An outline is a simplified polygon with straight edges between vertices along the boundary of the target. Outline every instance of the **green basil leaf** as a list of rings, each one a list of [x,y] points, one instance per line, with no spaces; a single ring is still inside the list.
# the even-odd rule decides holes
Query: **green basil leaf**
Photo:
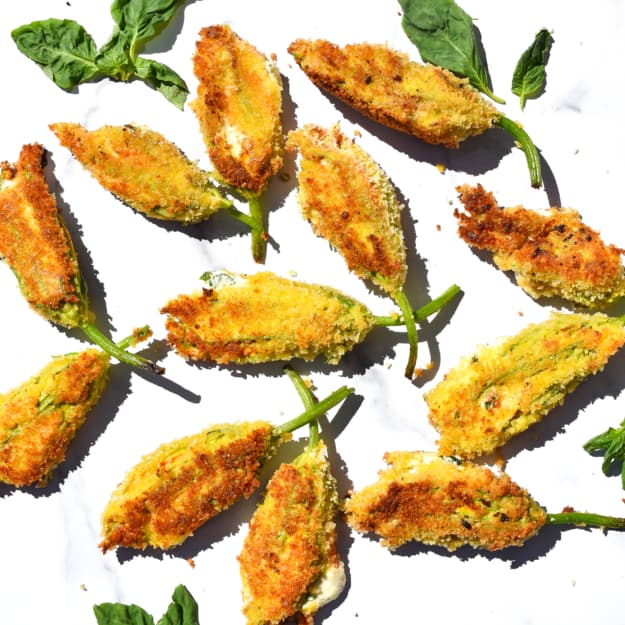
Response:
[[[123,81],[129,80],[135,72],[135,63],[130,54],[130,43],[127,37],[116,28],[115,28],[109,39],[98,51],[96,57],[96,63],[101,72],[111,78]]]
[[[492,91],[485,53],[481,45],[478,32],[471,17],[453,0],[398,0],[403,12],[402,27],[406,35],[417,48],[423,61],[439,66],[469,79],[470,83],[477,89],[499,103],[504,103]]]
[[[177,585],[172,596],[172,601],[165,615],[158,621],[157,625],[199,625],[198,614],[198,607],[197,603],[184,585]]]
[[[130,45],[130,55],[133,60],[139,47],[154,37],[168,24],[183,0],[114,0],[111,6],[111,14],[119,30],[124,33]]]
[[[172,69],[166,65],[155,60],[137,57],[135,71],[137,77],[143,80],[158,91],[177,107],[182,110],[189,92],[185,81]]]
[[[523,109],[527,98],[536,97],[542,90],[546,83],[546,65],[550,49],[553,42],[553,38],[547,29],[541,29],[536,35],[532,44],[524,51],[519,60],[514,71],[512,82],[512,92],[520,98],[521,109]]]
[[[95,76],[99,71],[95,62],[96,48],[94,40],[81,25],[72,20],[51,19],[33,22],[14,29],[11,35],[19,50],[34,62],[38,64],[47,76],[63,89],[70,90]]]
[[[118,603],[104,603],[99,605],[95,605],[93,609],[98,625],[154,625],[153,617],[140,607],[133,604],[129,605]]]

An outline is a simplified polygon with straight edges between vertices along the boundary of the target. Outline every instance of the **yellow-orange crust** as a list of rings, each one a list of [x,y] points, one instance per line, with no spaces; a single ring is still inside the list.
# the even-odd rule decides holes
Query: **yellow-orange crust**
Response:
[[[119,126],[105,126],[91,131],[78,124],[58,122],[49,126],[62,145],[70,150],[73,155],[101,185],[130,207],[152,218],[192,223],[206,219],[220,209],[228,206],[232,203],[223,197],[210,181],[207,174],[185,156],[178,147],[159,133],[146,127],[130,124]]]
[[[33,484],[41,486],[46,484],[52,471],[64,460],[68,447],[105,388],[109,364],[109,356],[95,349],[89,349],[80,353],[57,357],[38,373],[22,385],[0,396],[0,481],[20,487]]]
[[[75,327],[88,317],[84,287],[71,238],[62,220],[55,199],[49,190],[44,172],[45,154],[43,146],[36,143],[23,146],[18,161],[13,165],[3,161],[0,165],[0,256],[12,269],[18,280],[21,292],[30,305],[42,316],[68,327]]]
[[[408,55],[391,49],[387,45],[365,43],[351,44],[341,47],[328,41],[297,39],[290,44],[288,50],[301,68],[314,84],[375,121],[395,129],[415,136],[428,143],[454,147],[469,136],[480,134],[498,122],[502,115],[469,84],[468,80],[457,77],[448,71],[429,64],[423,65],[410,60]]]
[[[272,476],[263,501],[254,513],[239,559],[243,585],[244,611],[248,625],[277,625],[302,610],[312,586],[328,567],[340,567],[336,546],[334,518],[337,508],[337,500],[334,481],[331,477],[325,455],[325,446],[321,443],[321,449],[304,452],[305,459],[298,458],[294,463],[281,465]]]
[[[350,270],[361,278],[368,279],[392,295],[402,289],[407,271],[405,250],[401,222],[402,206],[388,177],[366,152],[343,134],[337,126],[327,129],[312,124],[289,133],[286,145],[287,149],[298,149],[301,155],[298,177],[299,187],[298,199],[302,213],[318,236],[325,238],[345,259]]]
[[[547,320],[529,325],[515,335],[481,347],[473,354],[463,357],[457,366],[446,373],[444,378],[424,395],[429,411],[429,419],[440,435],[438,446],[442,454],[469,458],[492,452],[513,437],[541,420],[553,409],[564,402],[565,398],[585,379],[603,369],[608,359],[625,344],[625,330],[621,320],[598,313],[592,314],[553,313]]]
[[[181,543],[205,522],[243,497],[248,497],[259,485],[257,475],[262,464],[280,441],[270,423],[260,422],[216,425],[199,433],[162,445],[132,468],[113,494],[102,516],[102,540],[99,547],[105,552],[118,546],[142,549],[149,547],[168,549]]]
[[[343,503],[347,521],[358,532],[375,534],[381,537],[383,546],[394,549],[409,541],[441,546],[452,551],[463,545],[493,551],[512,546],[520,546],[547,522],[546,512],[520,487],[504,473],[496,474],[487,467],[464,462],[460,464],[451,459],[424,452],[394,452],[385,454],[384,459],[390,468],[380,471],[378,481],[355,493]]]
[[[249,43],[241,38],[228,25],[215,25],[201,29],[193,58],[193,67],[198,83],[197,98],[190,105],[197,117],[209,156],[215,168],[224,181],[237,188],[259,194],[264,188],[269,178],[277,173],[282,165],[282,129],[281,125],[282,87],[280,76],[274,63]]]
[[[463,185],[457,188],[465,212],[454,211],[459,223],[458,235],[471,246],[492,252],[494,262],[500,269],[514,271],[518,285],[534,298],[557,296],[573,303],[591,307],[602,307],[625,294],[625,270],[622,263],[623,248],[605,244],[597,232],[583,223],[578,212],[571,209],[552,208],[543,212],[529,210],[520,206],[503,208],[498,205],[492,193],[486,192],[482,186]]]
[[[221,285],[217,288],[206,288],[199,292],[188,295],[183,294],[168,302],[160,311],[166,315],[167,340],[181,356],[189,359],[213,361],[221,364],[232,363],[253,363],[292,359],[297,357],[310,360],[323,355],[330,363],[338,362],[342,355],[363,339],[374,325],[374,318],[365,306],[332,288],[290,280],[267,271],[236,278],[237,283]]]

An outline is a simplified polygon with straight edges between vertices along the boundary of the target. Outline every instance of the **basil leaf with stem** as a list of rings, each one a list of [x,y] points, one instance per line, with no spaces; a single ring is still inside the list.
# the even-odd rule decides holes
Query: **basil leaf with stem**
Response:
[[[442,67],[468,79],[473,86],[496,102],[502,104],[506,102],[493,93],[484,50],[481,45],[478,32],[471,17],[453,0],[398,0],[403,11],[402,28],[409,39],[418,49],[423,61]]]
[[[520,98],[520,106],[523,110],[527,99],[533,97],[539,94],[544,87],[546,82],[546,65],[550,49],[553,42],[553,38],[548,30],[543,28],[537,33],[533,42],[524,52],[521,56],[514,71],[512,82],[512,92]]]
[[[20,51],[39,66],[50,79],[61,88],[68,91],[96,76],[100,71],[96,63],[96,45],[92,37],[81,25],[74,21],[51,18],[43,21],[36,21],[17,27],[11,32],[11,36]]]
[[[181,584],[176,587],[172,596],[172,600],[165,614],[157,623],[157,625],[199,625],[198,606],[196,601],[184,585]]]

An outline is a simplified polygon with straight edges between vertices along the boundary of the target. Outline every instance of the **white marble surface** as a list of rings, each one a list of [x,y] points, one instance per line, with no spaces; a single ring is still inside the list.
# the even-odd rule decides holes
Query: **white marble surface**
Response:
[[[435,363],[429,374],[411,383],[402,376],[407,351],[401,331],[376,331],[338,366],[296,363],[300,371],[311,376],[321,396],[346,382],[354,386],[358,397],[330,414],[329,443],[341,493],[373,481],[386,449],[435,449],[436,434],[428,423],[423,395],[463,353],[547,315],[547,307],[530,299],[507,277],[459,241],[454,228],[455,185],[479,181],[503,203],[546,209],[550,204],[574,207],[611,242],[624,246],[622,180],[625,163],[622,64],[625,54],[625,5],[619,0],[504,3],[465,0],[461,6],[478,20],[496,92],[506,98],[505,113],[521,121],[542,152],[545,188],[530,189],[523,155],[501,131],[493,130],[453,151],[431,147],[371,123],[325,96],[304,78],[285,50],[295,37],[322,37],[338,42],[381,41],[419,56],[401,30],[398,4],[392,1],[318,0],[309,3],[196,0],[187,4],[150,54],[177,69],[195,91],[191,57],[199,28],[224,21],[264,52],[275,53],[285,84],[285,129],[308,122],[330,125],[337,122],[376,158],[392,179],[407,205],[405,224],[410,260],[409,293],[416,306],[455,282],[465,291],[453,313],[423,331],[418,364]],[[172,353],[165,353],[166,379],[161,384],[116,365],[108,389],[48,486],[42,489],[0,487],[1,621],[14,625],[95,623],[91,606],[104,601],[135,602],[160,618],[177,583],[184,583],[199,602],[201,623],[242,624],[237,558],[256,499],[252,497],[203,527],[182,546],[167,553],[123,550],[102,555],[98,549],[100,514],[113,488],[140,456],[165,441],[221,421],[262,417],[277,423],[302,411],[296,393],[278,365],[237,369],[191,366]],[[118,338],[137,325],[150,322],[159,342],[165,337],[159,307],[170,297],[193,287],[203,271],[225,267],[238,271],[254,271],[247,234],[224,216],[190,229],[162,227],[134,213],[98,186],[55,140],[47,125],[55,121],[77,121],[90,127],[135,121],[163,132],[202,165],[209,166],[192,112],[180,111],[140,83],[116,84],[106,81],[84,85],[74,94],[63,93],[15,48],[9,33],[17,25],[46,17],[72,18],[83,24],[101,45],[110,29],[108,0],[22,0],[3,13],[0,27],[3,91],[0,121],[0,160],[15,161],[22,144],[38,140],[52,153],[49,172],[77,246],[100,323]],[[336,625],[423,622],[507,625],[621,625],[625,534],[580,530],[546,530],[524,547],[491,555],[465,550],[453,554],[414,545],[394,553],[340,525],[340,547],[350,575],[345,593],[317,617],[316,622]],[[603,373],[584,384],[543,423],[504,448],[509,474],[552,512],[567,506],[625,516],[620,477],[601,474],[601,460],[581,450],[587,438],[620,422],[625,414],[623,354],[618,354]],[[294,162],[288,157],[285,166],[291,181],[273,180],[267,197],[271,233],[280,248],[270,247],[266,267],[280,274],[338,286],[385,315],[392,305],[346,271],[342,259],[313,235],[297,211]],[[80,339],[45,322],[23,303],[10,269],[0,266],[2,305],[0,372],[3,390],[13,387],[38,370],[50,356],[80,347]],[[542,26],[552,30],[555,41],[549,62],[547,91],[521,111],[509,85],[516,59]]]

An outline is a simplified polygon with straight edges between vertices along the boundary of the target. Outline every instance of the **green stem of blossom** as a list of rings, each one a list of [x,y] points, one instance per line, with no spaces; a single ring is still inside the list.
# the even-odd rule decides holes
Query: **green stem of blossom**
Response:
[[[80,327],[92,343],[99,347],[105,352],[119,361],[132,366],[151,373],[164,374],[164,368],[141,356],[128,352],[124,347],[117,344],[104,335],[101,331],[90,322],[84,322]],[[130,340],[126,338],[124,341]]]
[[[592,513],[573,511],[558,513],[548,513],[547,518],[547,524],[564,525],[587,526],[609,529],[625,529],[625,518],[601,515]]]
[[[286,422],[281,425],[276,427],[275,431],[277,435],[291,432],[298,428],[311,422],[341,402],[348,396],[354,392],[354,389],[346,386],[342,386],[322,400],[315,404],[297,417]]]
[[[307,384],[299,374],[289,364],[284,367],[285,372],[289,377],[293,383],[303,403],[306,410],[313,408],[315,404],[315,399]],[[319,430],[318,419],[309,422],[309,435],[308,448],[311,449],[315,447],[319,441]]]
[[[497,125],[512,135],[519,145],[522,150],[525,154],[530,174],[531,187],[538,188],[542,185],[542,178],[540,156],[536,147],[526,131],[516,122],[502,115],[496,122]]]
[[[462,291],[458,285],[452,285],[440,295],[415,311],[412,311],[407,315],[412,317],[417,323],[440,311],[444,307]],[[393,315],[391,316],[375,316],[375,325],[387,327],[406,325],[402,315]]]

